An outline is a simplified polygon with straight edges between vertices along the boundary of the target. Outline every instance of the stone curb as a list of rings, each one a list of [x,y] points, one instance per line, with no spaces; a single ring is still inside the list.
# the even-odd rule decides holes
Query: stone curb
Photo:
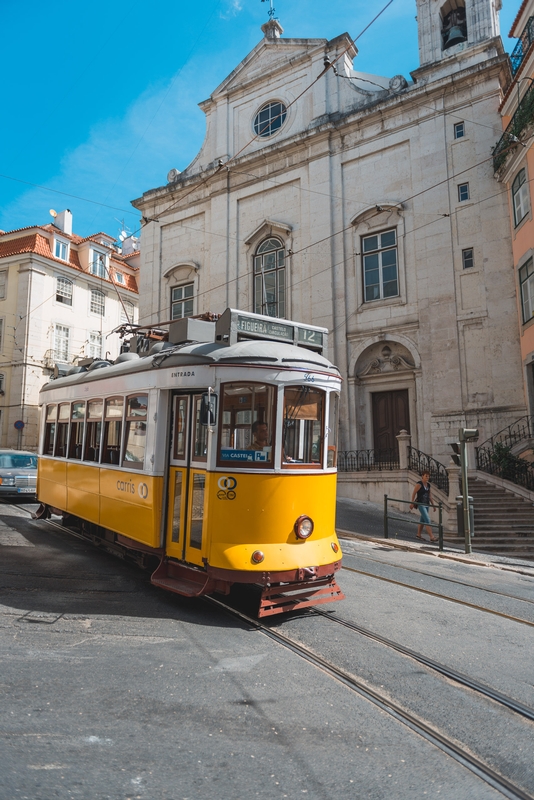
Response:
[[[450,552],[435,550],[428,550],[417,544],[383,537],[378,538],[364,534],[344,530],[336,528],[336,532],[341,539],[356,539],[383,544],[402,550],[416,552],[470,565],[499,569],[504,571],[508,571],[532,577],[534,577],[534,564],[531,568],[527,565],[522,569],[521,567],[500,561],[487,560],[483,561],[466,554],[462,554],[457,552]]]

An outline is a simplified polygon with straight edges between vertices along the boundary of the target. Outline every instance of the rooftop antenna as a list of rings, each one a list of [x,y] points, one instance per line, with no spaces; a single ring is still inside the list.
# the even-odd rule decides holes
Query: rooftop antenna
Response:
[[[275,9],[273,5],[273,0],[268,0],[269,1],[270,7],[268,13],[269,17],[271,20],[276,18],[275,15]],[[267,0],[260,0],[265,3]]]
[[[118,222],[120,226],[120,230],[118,238],[121,243],[132,234],[129,228],[125,223],[124,219],[120,220],[117,218],[114,219]]]

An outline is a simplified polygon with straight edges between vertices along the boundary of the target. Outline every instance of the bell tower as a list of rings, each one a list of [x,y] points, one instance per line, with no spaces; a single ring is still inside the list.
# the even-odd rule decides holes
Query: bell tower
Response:
[[[502,6],[502,0],[416,0],[418,28],[420,67],[442,61],[453,55],[459,56],[468,52],[473,46],[492,39],[500,35],[499,12]]]

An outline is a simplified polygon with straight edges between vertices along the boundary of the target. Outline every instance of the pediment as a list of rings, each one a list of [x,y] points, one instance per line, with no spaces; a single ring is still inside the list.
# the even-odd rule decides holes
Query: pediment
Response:
[[[269,75],[282,70],[286,67],[294,70],[296,60],[300,55],[303,59],[319,47],[323,49],[328,39],[283,39],[279,38],[274,40],[265,38],[248,54],[215,90],[211,95],[211,99],[230,93],[246,84],[259,79],[267,79]]]
[[[291,226],[287,224],[267,219],[264,220],[245,240],[245,245],[254,245],[260,242],[264,238],[271,236],[280,236],[284,238],[290,235],[292,230]]]

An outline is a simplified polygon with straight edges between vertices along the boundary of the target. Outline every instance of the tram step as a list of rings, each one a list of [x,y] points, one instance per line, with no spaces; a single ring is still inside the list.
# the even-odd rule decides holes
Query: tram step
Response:
[[[308,582],[281,584],[276,584],[263,588],[258,614],[259,618],[266,616],[298,610],[317,605],[345,599],[344,595],[333,576],[328,576],[312,583]]]
[[[202,571],[180,564],[163,559],[151,577],[151,583],[163,589],[177,593],[184,596],[192,597],[196,597],[213,592],[216,586],[215,581]]]

